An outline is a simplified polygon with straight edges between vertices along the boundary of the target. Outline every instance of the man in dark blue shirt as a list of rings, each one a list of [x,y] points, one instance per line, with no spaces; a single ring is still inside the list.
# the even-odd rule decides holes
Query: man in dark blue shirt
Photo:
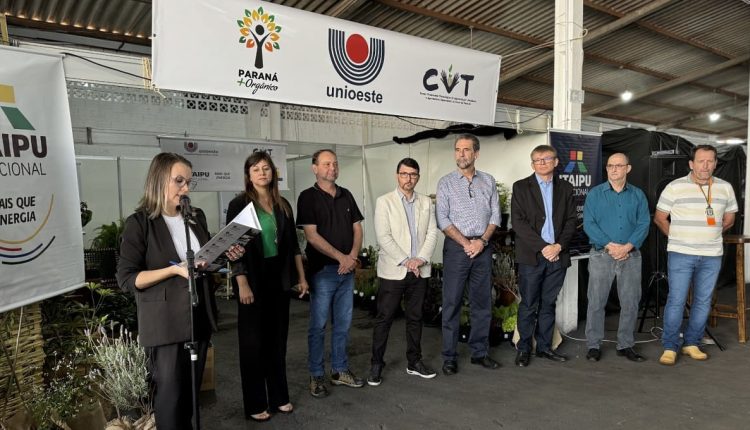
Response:
[[[598,361],[601,357],[601,343],[604,337],[605,306],[609,295],[613,279],[617,277],[617,288],[621,308],[617,338],[617,354],[635,362],[645,361],[644,357],[634,350],[634,332],[641,295],[641,255],[639,249],[649,232],[650,218],[647,200],[643,191],[627,182],[627,174],[632,169],[626,154],[616,153],[609,157],[606,166],[608,181],[592,188],[586,198],[584,208],[584,228],[592,245],[589,264],[588,303],[586,333],[588,350],[587,360]]]

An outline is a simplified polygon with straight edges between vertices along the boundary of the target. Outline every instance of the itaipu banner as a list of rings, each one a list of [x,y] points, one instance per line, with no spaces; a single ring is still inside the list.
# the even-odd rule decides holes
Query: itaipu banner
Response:
[[[192,164],[193,176],[190,187],[192,191],[244,191],[244,163],[248,156],[255,152],[261,151],[269,153],[277,170],[277,175],[279,179],[279,189],[288,190],[287,168],[286,161],[286,145],[206,139],[196,139],[183,137],[159,136],[159,141],[162,152],[171,152],[179,154],[189,160]]]
[[[576,233],[570,246],[571,255],[578,255],[588,252],[590,248],[589,240],[583,229],[583,206],[590,189],[602,182],[602,169],[601,138],[598,133],[591,133],[557,130],[550,130],[549,135],[550,145],[554,147],[558,154],[559,162],[555,173],[562,179],[569,181],[574,186],[574,197],[576,205],[576,210],[578,219]]]
[[[0,313],[12,309],[75,289],[83,285],[84,275],[82,231],[72,129],[62,60],[60,56],[42,55],[0,45],[0,159]]]
[[[267,2],[232,0],[153,0],[153,76],[156,87],[276,102],[391,115],[398,115],[491,125],[494,123],[500,68],[500,56],[418,38]]]

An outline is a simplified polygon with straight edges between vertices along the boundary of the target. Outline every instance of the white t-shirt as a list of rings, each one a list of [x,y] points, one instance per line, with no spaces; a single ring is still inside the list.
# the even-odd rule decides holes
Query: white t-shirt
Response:
[[[178,214],[177,216],[170,216],[162,215],[167,225],[180,261],[186,261],[187,244],[185,234],[185,229],[182,215]],[[200,243],[191,228],[190,230],[191,246],[193,251],[196,252],[200,249]]]

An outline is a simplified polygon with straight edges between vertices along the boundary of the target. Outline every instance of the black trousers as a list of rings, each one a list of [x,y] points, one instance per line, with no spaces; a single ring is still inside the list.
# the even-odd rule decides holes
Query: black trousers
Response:
[[[290,295],[281,288],[279,259],[276,257],[264,259],[264,268],[261,275],[263,279],[258,285],[250,285],[254,295],[254,303],[247,305],[238,302],[238,327],[240,370],[243,394],[244,413],[246,418],[270,409],[272,411],[279,406],[289,403],[288,387],[286,369],[286,353],[289,323]]]
[[[519,290],[521,297],[518,313],[517,322],[520,338],[517,347],[518,351],[525,352],[530,352],[532,348],[532,337],[537,340],[536,352],[550,351],[556,312],[556,303],[557,297],[563,285],[567,268],[563,267],[560,261],[550,262],[539,253],[536,265],[519,264]]]
[[[153,402],[156,425],[159,430],[181,430],[192,429],[192,405],[191,364],[189,351],[184,347],[184,343],[178,343],[146,348],[146,353],[149,359],[149,368],[153,390]],[[196,382],[196,390],[200,389],[209,341],[203,340],[197,342],[198,356]]]
[[[403,297],[405,303],[407,354],[407,362],[411,365],[421,360],[422,309],[427,287],[427,279],[418,277],[409,272],[403,280],[390,280],[379,278],[380,284],[377,299],[377,315],[373,332],[372,355],[371,361],[373,365],[384,365],[384,356],[390,329],[396,313]]]

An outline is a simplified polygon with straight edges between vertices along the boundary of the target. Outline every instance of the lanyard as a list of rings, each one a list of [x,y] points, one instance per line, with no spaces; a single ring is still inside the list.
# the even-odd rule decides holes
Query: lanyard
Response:
[[[712,201],[711,194],[712,178],[709,178],[708,187],[708,194],[705,193],[702,188],[701,184],[697,184],[706,201],[707,205],[707,208],[711,209],[711,199]]]

